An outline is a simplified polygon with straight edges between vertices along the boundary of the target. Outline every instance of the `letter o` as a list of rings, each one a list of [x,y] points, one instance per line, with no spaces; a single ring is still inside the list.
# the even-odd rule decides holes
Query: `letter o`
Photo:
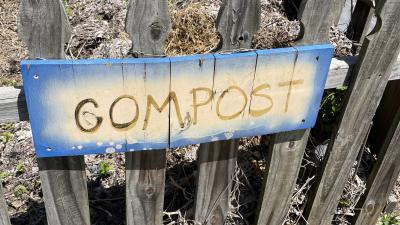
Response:
[[[138,120],[139,114],[139,108],[138,104],[136,100],[133,96],[127,95],[123,95],[119,97],[111,104],[109,112],[110,119],[113,127],[119,129],[126,129],[133,125],[135,125]],[[135,116],[130,122],[124,123],[118,123],[114,122],[113,111],[114,108],[117,103],[123,99],[129,99],[133,101],[134,101],[136,109]]]
[[[247,104],[248,99],[246,94],[240,87],[236,86],[231,86],[224,90],[223,92],[219,97],[217,101],[216,109],[218,117],[223,120],[230,120],[235,118],[239,116],[244,110]],[[222,113],[220,111],[220,104],[222,100],[226,93],[227,93],[231,90],[235,90],[234,89],[238,91],[244,98],[244,103],[241,109],[237,112],[231,115],[222,115]]]

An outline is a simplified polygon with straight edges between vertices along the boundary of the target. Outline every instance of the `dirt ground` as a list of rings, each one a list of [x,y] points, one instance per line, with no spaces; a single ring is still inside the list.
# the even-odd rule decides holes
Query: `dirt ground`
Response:
[[[29,123],[25,122],[0,124],[0,178],[3,185],[13,225],[45,225],[46,219],[37,164],[34,156]],[[127,4],[127,0],[64,0],[66,11],[73,29],[71,40],[65,47],[69,59],[93,58],[127,58],[131,43],[123,27]],[[85,156],[92,225],[116,225],[125,224],[125,193],[124,154],[109,154],[107,155]],[[209,52],[216,46],[219,40],[214,23],[219,7],[219,1],[206,0],[184,1],[169,0],[173,29],[165,45],[167,55],[180,55]],[[231,196],[233,200],[226,224],[251,224],[254,219],[254,213],[258,203],[268,146],[268,137],[241,138],[237,168]],[[189,146],[168,151],[167,158],[164,223],[169,224],[174,221],[178,224],[192,224],[197,169],[196,152],[198,146]],[[28,56],[28,52],[17,34],[17,16],[19,0],[0,0],[0,86],[22,85],[19,62]],[[289,46],[297,37],[299,30],[299,23],[291,14],[295,10],[283,0],[262,0],[262,18],[261,29],[254,37],[253,48],[269,48]],[[294,224],[302,220],[301,213],[307,198],[307,194],[314,179],[316,170],[320,163],[322,155],[317,153],[325,146],[323,140],[313,139],[309,144],[292,201],[292,205],[285,224]],[[335,218],[335,224],[347,224],[354,212],[355,205],[365,188],[366,175],[374,156],[367,150],[362,159],[362,165],[358,171],[353,171],[338,207]],[[332,29],[331,41],[336,47],[336,56],[351,55],[352,42],[337,30]],[[400,182],[392,193],[395,198],[400,200]]]

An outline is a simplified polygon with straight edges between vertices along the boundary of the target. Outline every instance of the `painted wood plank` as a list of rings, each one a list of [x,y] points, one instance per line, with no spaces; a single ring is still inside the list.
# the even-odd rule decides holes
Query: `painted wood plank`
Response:
[[[110,153],[126,151],[126,142],[125,133],[119,129],[113,128],[112,123],[122,124],[131,120],[131,115],[136,110],[130,105],[131,101],[118,101],[120,97],[126,95],[124,87],[124,81],[122,64],[118,63],[100,61],[99,63],[73,63],[73,84],[62,86],[63,90],[55,91],[63,93],[60,98],[54,93],[52,98],[57,102],[64,102],[63,107],[60,107],[58,113],[54,113],[57,117],[63,113],[70,119],[76,121],[63,128],[60,124],[64,120],[60,118],[56,119],[58,124],[55,130],[59,130],[59,133],[66,131],[66,134],[74,134],[73,138],[69,140],[70,146],[74,151],[94,151],[98,153]],[[104,132],[95,132],[100,129]],[[121,106],[124,105],[122,113]],[[63,97],[68,98],[63,101]]]
[[[400,39],[398,35],[400,31],[400,24],[396,16],[400,14],[400,2],[393,0],[379,1],[376,6],[376,14],[381,17],[381,25],[379,30],[372,35],[366,37],[363,44],[359,60],[353,72],[353,78],[349,89],[350,93],[347,97],[346,103],[347,103],[340,121],[340,125],[332,138],[327,150],[321,172],[316,181],[316,189],[311,196],[306,214],[309,224],[330,224],[339,199],[344,187],[352,166],[362,145],[364,139],[367,134],[369,125],[375,112],[383,93],[389,77],[391,69],[399,53]]]
[[[208,86],[196,83],[200,78],[190,67],[188,71],[179,66],[179,75],[171,74],[171,58],[119,59],[91,60],[43,60],[23,61],[21,65],[36,151],[38,157],[46,157],[106,153],[158,149],[188,145],[307,128],[314,126],[318,112],[333,51],[332,45],[314,45],[291,48],[236,53],[177,57],[196,68],[200,66],[198,57],[209,57],[206,82]],[[189,121],[194,113],[193,105],[198,104],[191,91],[207,87],[209,100],[207,104],[209,111],[201,114],[206,119],[198,120],[195,125],[184,127],[184,115]]]
[[[132,128],[126,127],[125,135],[127,146],[127,150],[131,151],[138,150],[146,150],[166,148],[169,146],[169,129],[170,75],[170,60],[167,58],[155,58],[150,60],[148,59],[138,64],[124,63],[124,82],[125,94],[134,98],[135,108],[136,112],[131,112],[129,117],[138,116],[129,121],[136,120],[135,124],[131,124]],[[120,105],[121,110],[125,109],[124,105]],[[117,114],[114,118],[118,118]]]
[[[211,103],[214,97],[213,88],[214,79],[215,59],[214,55],[209,54],[207,55],[194,55],[190,57],[181,57],[171,58],[171,89],[179,98],[180,103],[179,104],[180,112],[177,111],[175,105],[171,105],[170,124],[170,146],[171,148],[184,145],[196,144],[204,142],[198,132],[199,129],[209,126],[210,121],[213,116],[213,107]],[[191,102],[191,104],[181,104],[184,102]],[[188,79],[189,75],[193,77],[192,79]]]
[[[139,225],[143,224],[158,225],[162,224],[162,217],[165,187],[166,150],[164,149],[157,151],[152,151],[130,152],[125,154],[126,162],[126,217],[127,225]],[[144,1],[130,0],[126,18],[125,29],[129,34],[133,44],[132,50],[137,56],[142,57],[146,55],[164,55],[164,42],[171,28],[171,23],[166,0],[148,0]],[[127,144],[133,144],[134,140]]]
[[[25,95],[22,88],[18,87],[0,87],[0,123],[10,122],[25,121],[29,120],[26,104]],[[327,89],[348,85],[348,81],[350,77],[349,71],[349,67],[355,64],[357,60],[357,56],[350,56],[352,57],[337,58],[333,58],[325,87]],[[400,57],[398,57],[396,62],[392,69],[390,80],[396,80],[400,79]]]
[[[264,188],[261,193],[262,200],[259,204],[259,210],[257,220],[257,224],[282,224],[289,209],[290,199],[287,197],[292,196],[296,183],[298,174],[309,135],[310,129],[303,129],[284,133],[280,133],[273,135],[270,149],[271,153],[267,161],[267,165],[266,172],[264,176]],[[334,23],[339,12],[342,5],[340,1],[322,0],[302,0],[300,7],[300,22],[302,25],[303,36],[296,44],[297,46],[307,44],[325,43],[329,42],[329,32],[330,26]],[[283,153],[285,157],[281,157],[280,153],[284,150],[289,148],[290,150]]]
[[[327,61],[333,56],[333,51],[325,51],[322,49],[316,50],[318,45],[314,45],[315,49],[311,50],[308,46],[295,47],[289,55],[279,53],[276,48],[277,54],[265,54],[266,50],[258,51],[258,58],[256,72],[254,80],[251,102],[249,109],[250,115],[248,130],[243,136],[248,136],[266,133],[272,133],[281,132],[276,130],[282,121],[287,127],[292,123],[300,124],[295,130],[308,128],[314,126],[319,109],[320,102],[323,94],[326,78],[316,75],[320,73],[327,73],[329,69],[327,65],[324,66],[315,64],[312,62]],[[310,109],[315,112],[309,113]],[[292,130],[291,128],[284,131]],[[270,132],[262,132],[267,130]]]
[[[86,178],[83,155],[76,157],[69,157],[42,159],[38,160],[39,165],[41,182],[46,210],[47,222],[52,225],[71,225],[75,224],[84,225],[89,225],[90,221],[88,197],[87,193]],[[22,1],[20,7],[19,33],[21,37],[25,42],[30,52],[30,58],[64,58],[64,45],[69,39],[71,33],[69,24],[61,1],[45,0],[38,1],[34,0]]]
[[[0,185],[0,225],[11,225],[8,214],[8,206],[5,201],[5,199],[3,193],[3,188],[1,184]]]
[[[242,137],[243,133],[242,130],[246,130],[249,116],[248,106],[250,105],[251,97],[251,93],[253,88],[254,76],[257,63],[257,54],[254,52],[248,52],[246,53],[241,53],[236,57],[232,54],[216,54],[215,68],[213,89],[214,97],[212,101],[212,106],[214,109],[210,121],[213,125],[214,131],[215,136],[210,136],[210,140],[229,140],[229,139]]]
[[[375,164],[372,172],[368,179],[367,188],[358,204],[356,208],[361,210],[357,212],[356,216],[353,219],[353,224],[358,225],[374,225],[381,214],[381,213],[386,205],[387,200],[400,174],[400,153],[399,149],[400,141],[400,108],[399,108],[392,122],[392,124],[389,130],[384,143],[381,148],[378,156],[378,160]]]
[[[170,79],[171,73],[170,58],[160,58],[158,59],[152,59],[152,63],[146,63],[145,92],[147,96],[146,112],[142,129],[145,130],[144,133],[145,143],[144,150],[153,148],[156,149],[167,148],[169,144],[170,127],[169,126],[170,108],[172,107],[173,97],[170,90]],[[150,99],[155,100],[152,103]],[[164,104],[164,109],[162,109]],[[158,107],[161,108],[154,109]],[[162,112],[157,112],[159,110]]]

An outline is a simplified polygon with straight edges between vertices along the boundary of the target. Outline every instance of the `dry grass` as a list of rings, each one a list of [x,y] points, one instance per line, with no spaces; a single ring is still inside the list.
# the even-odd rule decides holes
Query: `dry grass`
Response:
[[[21,84],[21,77],[19,71],[19,61],[27,56],[27,51],[24,45],[21,40],[19,40],[17,33],[17,12],[19,1],[0,0],[0,86],[5,86],[16,85]]]
[[[171,56],[204,53],[210,52],[219,42],[219,38],[215,26],[215,17],[205,10],[201,3],[197,2],[188,4],[182,8],[174,8],[171,13],[172,30],[166,42],[166,54]]]
[[[260,30],[256,33],[252,42],[252,48],[259,49],[267,49],[281,47],[286,47],[290,46],[297,37],[300,30],[300,26],[298,21],[291,21],[280,12],[268,11],[262,11],[261,17],[261,21]]]

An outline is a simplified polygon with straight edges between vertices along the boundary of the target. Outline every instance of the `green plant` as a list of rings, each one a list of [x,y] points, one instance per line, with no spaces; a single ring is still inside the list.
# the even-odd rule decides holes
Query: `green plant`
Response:
[[[2,182],[6,180],[10,175],[8,172],[0,172],[0,182]]]
[[[5,124],[1,124],[0,127],[2,130],[8,130],[8,131],[12,130],[13,126],[14,128],[14,123],[3,123]]]
[[[14,192],[14,196],[18,198],[22,197],[23,195],[28,193],[28,189],[23,185],[19,185],[15,187]]]
[[[100,15],[96,15],[95,18],[97,21],[102,21],[103,19],[104,18]]]
[[[105,176],[109,174],[112,169],[112,167],[108,162],[104,161],[100,162],[100,174],[103,176]]]
[[[66,15],[69,17],[72,17],[73,15],[73,10],[70,6],[66,5],[65,8]]]
[[[321,104],[321,117],[323,121],[328,122],[332,122],[332,120],[336,118],[338,114],[341,110],[343,106],[343,103],[344,95],[347,89],[347,85],[342,87],[337,87],[336,89],[332,90],[327,90]]]
[[[18,85],[18,81],[14,79],[6,77],[0,77],[0,85],[9,86],[16,86]]]
[[[168,4],[169,6],[173,6],[175,4],[175,0],[168,0]]]
[[[379,219],[378,224],[379,225],[400,225],[400,215],[390,214],[385,214]]]
[[[349,208],[351,205],[351,201],[347,199],[340,199],[338,205],[340,206],[338,207],[345,208]]]
[[[11,140],[14,135],[12,133],[8,132],[3,132],[0,136],[0,142],[5,143]]]
[[[326,90],[326,91],[322,100],[320,112],[318,116],[317,127],[318,125],[318,135],[324,140],[327,138],[329,138],[335,126],[335,122],[336,122],[342,110],[344,102],[345,95],[348,87],[339,87],[335,89]]]
[[[25,168],[23,164],[19,163],[16,165],[16,172],[17,174],[21,174],[25,172]]]

